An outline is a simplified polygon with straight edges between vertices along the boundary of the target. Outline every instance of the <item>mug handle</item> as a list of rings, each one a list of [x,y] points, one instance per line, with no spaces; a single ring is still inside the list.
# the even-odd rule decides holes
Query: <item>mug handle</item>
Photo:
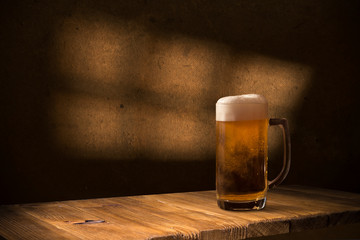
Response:
[[[269,182],[269,188],[272,188],[280,184],[286,177],[288,173],[290,168],[291,156],[291,148],[290,133],[287,119],[283,118],[279,119],[280,118],[273,118],[269,119],[269,125],[272,126],[276,126],[274,125],[281,127],[283,133],[284,149],[284,154],[282,170],[281,171],[276,178],[270,181]]]

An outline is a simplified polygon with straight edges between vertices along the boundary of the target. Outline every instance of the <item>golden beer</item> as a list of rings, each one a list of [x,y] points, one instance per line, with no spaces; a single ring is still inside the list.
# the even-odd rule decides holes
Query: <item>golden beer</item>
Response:
[[[244,203],[260,201],[264,199],[266,194],[268,184],[267,181],[267,145],[268,119],[262,119],[260,120],[228,121],[217,121],[216,124],[216,179],[217,199],[220,201],[228,201],[236,203]]]
[[[247,94],[245,95],[231,96],[220,98],[216,104],[216,184],[217,202],[220,208],[227,210],[240,210],[261,209],[265,207],[267,190],[281,183],[285,178],[289,172],[291,156],[291,149],[290,136],[288,124],[286,119],[268,118],[268,103],[265,97],[257,94]],[[267,175],[268,149],[267,139],[268,139],[268,126],[281,126],[284,136],[284,160],[282,170],[274,180],[268,181]]]
[[[219,207],[228,210],[261,209],[265,206],[266,194],[268,188],[267,171],[267,135],[269,122],[267,101],[263,96],[254,94],[243,95],[226,97],[219,99],[216,105],[216,180],[217,200]]]

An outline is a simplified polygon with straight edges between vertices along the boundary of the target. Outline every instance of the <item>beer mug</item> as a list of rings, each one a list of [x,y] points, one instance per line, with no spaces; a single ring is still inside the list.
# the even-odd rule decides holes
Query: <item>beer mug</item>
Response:
[[[216,104],[216,186],[217,202],[219,207],[226,210],[246,210],[255,209],[259,210],[265,208],[267,190],[281,183],[287,175],[290,167],[291,148],[288,124],[286,119],[276,119],[268,117],[268,103],[264,96],[253,94],[247,94],[245,95],[231,96],[220,98]],[[274,180],[268,182],[268,143],[268,126],[278,125],[283,129],[284,153],[284,158],[282,170]]]

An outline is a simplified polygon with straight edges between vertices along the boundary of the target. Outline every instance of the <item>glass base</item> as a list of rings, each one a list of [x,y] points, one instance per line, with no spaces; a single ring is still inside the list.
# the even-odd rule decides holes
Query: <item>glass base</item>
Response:
[[[245,202],[241,201],[221,200],[217,200],[217,203],[220,208],[226,210],[236,211],[253,210],[260,210],[264,208],[265,207],[266,199],[265,197],[264,199],[262,199],[251,201],[247,201]]]

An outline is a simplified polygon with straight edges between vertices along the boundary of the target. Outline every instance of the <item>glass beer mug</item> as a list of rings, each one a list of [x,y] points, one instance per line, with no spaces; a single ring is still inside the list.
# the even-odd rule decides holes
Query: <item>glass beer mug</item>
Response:
[[[285,178],[288,173],[290,165],[290,137],[287,119],[273,119],[268,117],[268,105],[267,100],[263,96],[255,94],[247,94],[245,95],[231,96],[220,98],[216,104],[216,186],[217,202],[219,207],[226,210],[238,210],[261,209],[265,208],[267,190],[281,183]],[[268,172],[267,168],[268,154],[268,126],[278,125],[283,129],[284,143],[284,160],[282,169],[278,176],[272,181],[268,181]]]

